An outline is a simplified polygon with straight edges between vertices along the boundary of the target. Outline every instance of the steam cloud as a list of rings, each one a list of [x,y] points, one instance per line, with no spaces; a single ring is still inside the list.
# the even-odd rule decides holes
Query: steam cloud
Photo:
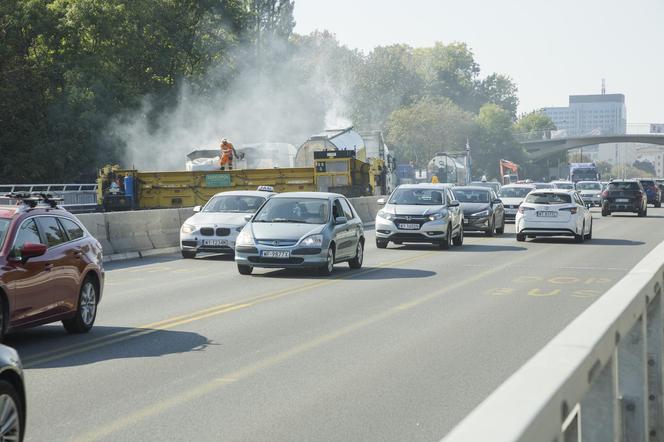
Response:
[[[346,118],[347,108],[344,96],[348,91],[340,89],[346,79],[338,78],[339,66],[333,56],[315,45],[307,45],[291,51],[277,63],[260,71],[249,66],[235,73],[228,87],[203,94],[195,84],[185,83],[180,87],[175,106],[159,114],[156,119],[147,118],[154,109],[149,98],[145,98],[141,110],[118,117],[109,127],[110,134],[126,146],[126,167],[133,166],[140,170],[152,171],[184,170],[185,156],[195,149],[217,149],[221,139],[226,137],[237,146],[250,143],[273,142],[286,142],[298,147],[312,135],[325,129],[350,126],[351,122]],[[207,84],[221,84],[228,81],[228,68],[217,66],[208,71]]]

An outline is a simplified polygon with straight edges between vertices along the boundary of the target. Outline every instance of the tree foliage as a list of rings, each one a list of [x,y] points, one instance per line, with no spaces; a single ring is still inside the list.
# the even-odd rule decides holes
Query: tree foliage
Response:
[[[509,77],[495,73],[482,77],[480,66],[466,43],[438,43],[425,49],[398,45],[378,47],[366,55],[343,46],[327,31],[306,36],[294,35],[293,0],[25,0],[5,0],[0,5],[0,150],[4,160],[0,168],[4,182],[92,180],[99,166],[110,162],[127,163],[126,141],[109,128],[115,122],[138,118],[146,124],[142,137],[164,128],[164,115],[179,115],[173,110],[182,104],[183,89],[198,97],[233,97],[256,127],[274,128],[273,134],[300,136],[303,130],[320,131],[326,126],[354,125],[360,129],[383,129],[402,160],[425,164],[432,152],[461,150],[469,139],[477,165],[489,171],[496,156],[504,155],[517,162],[522,158],[510,135],[518,101],[517,88]],[[287,124],[265,121],[264,101],[251,113],[252,102],[237,95],[238,78],[243,87],[256,83],[255,92],[272,89],[283,107],[297,117]],[[317,112],[317,117],[298,124],[296,120],[306,112]],[[293,90],[276,90],[285,78]],[[182,116],[183,120],[199,115],[191,112]],[[283,114],[281,107],[270,114]]]

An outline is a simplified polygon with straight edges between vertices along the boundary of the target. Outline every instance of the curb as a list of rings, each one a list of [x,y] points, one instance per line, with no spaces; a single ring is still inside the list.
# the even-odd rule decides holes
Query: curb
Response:
[[[109,255],[103,257],[103,262],[113,262],[126,260],[133,259],[139,259],[147,257],[176,253],[180,251],[180,246],[173,246],[175,247],[170,247],[133,252],[129,252]]]

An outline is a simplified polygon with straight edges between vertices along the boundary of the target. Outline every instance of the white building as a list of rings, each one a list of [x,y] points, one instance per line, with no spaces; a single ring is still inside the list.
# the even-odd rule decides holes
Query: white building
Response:
[[[656,172],[656,177],[664,177],[664,146],[661,146],[649,144],[637,144],[636,147],[637,159],[640,161],[646,161],[650,162],[654,165]]]

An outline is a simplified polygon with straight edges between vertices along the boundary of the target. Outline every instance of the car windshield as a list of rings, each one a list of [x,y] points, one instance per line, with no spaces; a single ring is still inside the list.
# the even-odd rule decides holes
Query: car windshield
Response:
[[[567,194],[553,193],[531,193],[526,197],[525,202],[527,203],[545,205],[567,204],[571,203],[571,196]]]
[[[569,190],[573,190],[574,188],[574,187],[573,183],[569,182],[570,183],[564,182],[557,182],[559,183],[554,183],[555,187],[561,189]]]
[[[499,196],[503,198],[523,198],[534,189],[528,187],[503,187],[499,192]]]
[[[640,190],[638,183],[634,182],[611,182],[609,185],[609,190],[612,191],[626,191],[624,190],[635,191]]]
[[[265,197],[254,196],[232,195],[215,196],[205,205],[203,212],[237,213],[255,213],[265,201]]]
[[[655,185],[654,181],[642,180],[641,183],[643,187],[649,188],[653,188]]]
[[[602,187],[600,183],[577,183],[576,188],[578,190],[601,190]]]
[[[12,219],[5,218],[0,218],[0,248],[4,243],[4,242],[11,220]]]
[[[273,198],[268,201],[254,217],[253,222],[260,223],[290,223],[313,224],[324,224],[329,221],[330,211],[330,205],[328,199],[284,198]]]
[[[490,203],[490,197],[488,191],[473,189],[456,188],[452,190],[455,197],[459,202],[468,203]]]
[[[389,204],[402,205],[426,205],[424,206],[441,205],[445,204],[442,190],[432,189],[397,188],[389,200]]]

